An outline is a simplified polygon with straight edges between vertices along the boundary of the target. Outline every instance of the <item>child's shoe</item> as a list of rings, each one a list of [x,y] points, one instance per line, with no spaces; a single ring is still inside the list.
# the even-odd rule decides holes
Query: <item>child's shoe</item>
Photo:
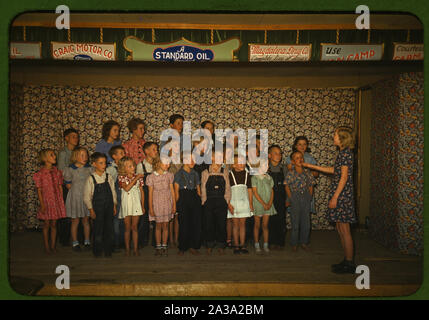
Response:
[[[235,253],[236,255],[241,254],[241,249],[239,247],[235,247],[233,251],[234,255]]]
[[[255,250],[256,254],[261,254],[262,252],[260,246],[260,244],[259,243],[255,243]]]
[[[266,254],[269,254],[270,250],[269,251],[268,243],[264,243],[263,248],[263,249]]]
[[[340,266],[334,267],[332,268],[332,272],[338,274],[345,274],[349,273],[350,274],[355,274],[356,269],[356,265],[351,261],[344,260],[343,264],[338,265]]]
[[[168,256],[168,252],[167,245],[163,245],[161,251],[162,256],[168,257],[166,256]]]
[[[241,247],[240,249],[240,253],[243,254],[249,254],[249,252],[247,248],[245,247]]]

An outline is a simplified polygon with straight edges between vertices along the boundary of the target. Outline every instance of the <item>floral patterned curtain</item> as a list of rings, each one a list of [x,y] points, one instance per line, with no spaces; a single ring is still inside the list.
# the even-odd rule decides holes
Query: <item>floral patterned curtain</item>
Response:
[[[36,215],[38,204],[36,191],[32,178],[33,173],[38,170],[37,153],[41,148],[51,147],[59,151],[64,147],[62,133],[65,128],[74,127],[80,131],[80,143],[93,153],[97,141],[101,138],[102,123],[112,118],[121,124],[121,137],[123,141],[130,137],[125,123],[133,117],[141,117],[146,123],[145,139],[158,141],[160,132],[168,126],[168,117],[174,113],[179,113],[192,122],[192,127],[197,128],[203,120],[209,119],[215,122],[217,128],[269,129],[269,143],[279,144],[283,150],[284,157],[289,156],[294,138],[298,135],[307,135],[312,153],[319,164],[333,166],[337,151],[333,144],[333,131],[339,125],[353,126],[355,118],[355,91],[351,89],[294,89],[290,88],[272,89],[192,88],[117,87],[43,86],[30,86],[12,85],[10,99],[10,216],[12,230],[19,228],[33,228],[39,225]],[[322,175],[318,179],[318,185],[315,190],[317,215],[312,216],[313,229],[323,229],[330,228],[326,215],[330,183],[330,177]]]

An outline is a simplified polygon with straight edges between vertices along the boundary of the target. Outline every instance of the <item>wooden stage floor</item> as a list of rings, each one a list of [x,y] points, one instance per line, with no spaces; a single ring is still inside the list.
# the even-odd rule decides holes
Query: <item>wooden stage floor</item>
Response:
[[[13,233],[10,237],[10,266],[9,273],[11,286],[19,292],[17,283],[24,281],[40,283],[41,290],[32,293],[43,296],[118,296],[175,297],[260,297],[311,296],[400,296],[412,294],[419,288],[423,277],[423,258],[404,255],[390,251],[370,239],[365,230],[355,230],[353,235],[356,248],[356,264],[368,266],[370,271],[370,289],[356,289],[355,282],[358,274],[337,275],[330,272],[330,265],[341,261],[343,257],[338,237],[335,231],[313,231],[311,237],[311,252],[306,252],[301,249],[294,253],[288,244],[283,251],[273,251],[268,255],[258,256],[251,249],[249,255],[235,255],[228,249],[225,256],[218,256],[215,251],[212,256],[192,256],[189,252],[182,256],[177,256],[177,249],[169,248],[169,257],[156,257],[152,247],[142,248],[140,257],[125,257],[124,252],[114,254],[112,258],[94,258],[91,252],[74,253],[71,248],[58,245],[57,254],[47,255],[43,253],[42,242],[42,234],[38,232]],[[55,285],[56,279],[59,275],[54,272],[58,265],[67,265],[70,271],[70,289],[58,290]],[[205,254],[205,248],[200,251]]]

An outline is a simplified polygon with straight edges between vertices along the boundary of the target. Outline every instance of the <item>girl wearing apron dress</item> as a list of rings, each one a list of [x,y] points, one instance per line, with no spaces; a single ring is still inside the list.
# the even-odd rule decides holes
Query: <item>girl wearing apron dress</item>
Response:
[[[249,174],[245,169],[245,164],[237,163],[237,156],[234,156],[234,163],[232,171],[230,172],[231,194],[231,199],[228,205],[228,213],[227,218],[233,220],[233,224],[234,254],[248,254],[248,250],[245,246],[246,224],[246,219],[253,215],[252,188]],[[244,175],[244,179],[238,179],[238,176],[243,177]]]

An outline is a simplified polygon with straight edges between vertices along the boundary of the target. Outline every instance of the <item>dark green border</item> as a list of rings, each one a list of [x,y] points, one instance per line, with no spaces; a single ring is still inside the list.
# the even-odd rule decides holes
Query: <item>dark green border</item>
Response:
[[[17,294],[10,288],[8,280],[8,201],[7,197],[8,191],[8,80],[9,73],[8,62],[8,47],[9,25],[16,15],[28,11],[49,11],[54,12],[57,6],[63,4],[69,6],[71,11],[140,11],[163,12],[214,12],[233,13],[246,12],[250,13],[263,12],[307,12],[324,11],[350,13],[354,13],[357,6],[363,4],[367,5],[371,12],[399,12],[415,14],[425,25],[429,20],[429,7],[425,0],[377,0],[355,1],[333,0],[302,0],[294,2],[283,0],[179,0],[106,0],[102,1],[80,0],[67,1],[61,0],[56,1],[48,0],[42,2],[31,0],[20,0],[18,1],[2,1],[0,5],[1,18],[0,27],[0,35],[1,45],[0,50],[1,86],[0,97],[1,101],[0,112],[0,228],[0,299],[44,299],[40,297],[27,297]],[[422,286],[415,294],[399,299],[429,299],[428,280],[429,264],[428,266],[429,250],[424,250],[424,271],[425,275]],[[429,183],[424,183],[424,247],[429,249],[429,220],[428,207]],[[429,115],[426,110],[428,103],[425,98],[424,131],[424,140],[428,140]],[[429,181],[428,166],[428,148],[425,144],[424,153],[424,181]],[[427,64],[429,59],[425,59],[425,79],[428,75]],[[429,82],[425,81],[425,93],[429,92]],[[424,43],[428,43],[428,33],[424,32]],[[425,46],[425,56],[429,58],[429,48]],[[59,297],[56,299],[74,299],[65,297]]]

